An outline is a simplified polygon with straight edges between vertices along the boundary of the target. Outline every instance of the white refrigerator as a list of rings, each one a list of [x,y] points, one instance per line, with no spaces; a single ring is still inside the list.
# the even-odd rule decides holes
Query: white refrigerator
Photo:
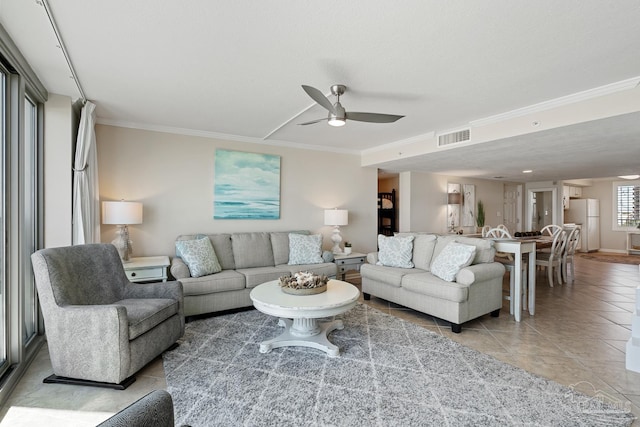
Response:
[[[581,252],[597,251],[600,247],[599,200],[595,199],[571,199],[569,208],[565,213],[565,222],[573,223],[581,225],[581,242],[578,250]]]

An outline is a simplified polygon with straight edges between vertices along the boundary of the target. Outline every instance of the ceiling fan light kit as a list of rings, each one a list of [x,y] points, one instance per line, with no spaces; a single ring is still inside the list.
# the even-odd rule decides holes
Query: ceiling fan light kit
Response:
[[[335,127],[345,126],[347,120],[359,121],[373,123],[392,123],[405,116],[396,115],[373,113],[353,112],[347,113],[340,103],[340,96],[344,94],[346,90],[346,85],[332,85],[330,89],[332,94],[338,98],[334,105],[322,92],[315,88],[307,85],[302,85],[303,90],[317,103],[329,112],[327,119],[328,124]],[[299,125],[307,125],[317,123],[326,119],[317,119],[303,123],[299,123]]]

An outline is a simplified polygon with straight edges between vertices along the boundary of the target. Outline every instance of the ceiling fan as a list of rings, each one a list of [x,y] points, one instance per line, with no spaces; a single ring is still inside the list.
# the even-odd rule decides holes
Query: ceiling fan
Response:
[[[310,86],[302,85],[303,90],[315,101],[320,105],[329,111],[328,118],[324,118],[298,124],[300,125],[307,125],[316,123],[327,120],[329,125],[334,126],[343,126],[347,120],[351,120],[374,123],[392,123],[405,116],[398,115],[358,112],[346,112],[340,102],[340,97],[346,90],[346,85],[332,85],[330,89],[332,94],[337,97],[336,103],[332,104],[330,100],[319,90]]]

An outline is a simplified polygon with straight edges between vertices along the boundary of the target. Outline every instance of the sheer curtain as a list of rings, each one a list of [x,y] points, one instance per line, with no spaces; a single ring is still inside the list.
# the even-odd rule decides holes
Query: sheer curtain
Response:
[[[100,242],[100,220],[97,152],[95,136],[95,105],[87,101],[82,110],[77,140],[74,164],[73,197],[73,217],[72,240],[73,244],[96,243]]]

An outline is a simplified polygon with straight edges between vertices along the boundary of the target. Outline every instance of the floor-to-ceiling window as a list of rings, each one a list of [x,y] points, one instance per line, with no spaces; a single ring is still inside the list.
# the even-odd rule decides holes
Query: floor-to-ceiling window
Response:
[[[30,255],[42,245],[42,189],[43,106],[47,96],[46,91],[9,37],[5,30],[0,25],[0,122],[1,128],[0,175],[0,403],[5,400],[43,341],[40,325],[37,297]]]
[[[5,130],[6,110],[5,105],[6,93],[7,71],[2,67],[0,70],[0,169],[0,241],[5,242],[5,220],[6,216],[5,212],[4,167],[5,160],[6,136]],[[6,355],[7,341],[6,329],[7,325],[6,318],[6,306],[8,302],[5,284],[5,275],[6,269],[4,245],[0,245],[0,373],[5,371],[7,367],[7,359]]]
[[[24,198],[23,205],[23,223],[21,227],[23,238],[26,243],[22,254],[23,270],[22,284],[23,292],[23,322],[24,328],[23,332],[25,344],[28,344],[37,332],[37,303],[34,278],[31,267],[30,254],[39,247],[38,242],[38,229],[37,225],[38,217],[37,213],[38,203],[37,197],[38,191],[37,179],[39,175],[37,167],[38,143],[38,107],[29,97],[25,97],[24,130],[24,138],[22,154],[22,187],[21,192]]]

